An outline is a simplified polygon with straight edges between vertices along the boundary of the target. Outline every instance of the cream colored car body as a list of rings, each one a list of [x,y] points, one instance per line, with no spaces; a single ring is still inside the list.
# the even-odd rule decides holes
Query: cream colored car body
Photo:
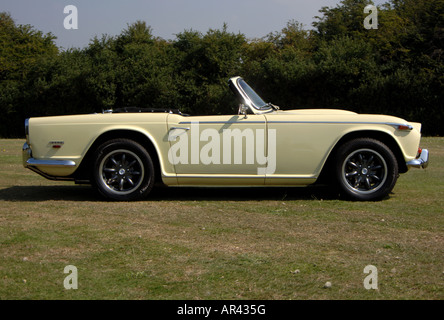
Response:
[[[118,137],[140,137],[140,144],[149,143],[155,156],[161,180],[167,186],[184,185],[234,185],[270,185],[274,186],[293,185],[308,185],[316,182],[324,166],[335,147],[349,136],[378,136],[390,141],[389,145],[399,149],[392,151],[398,156],[400,172],[405,172],[411,166],[426,166],[429,159],[418,159],[418,150],[421,137],[421,124],[386,115],[357,114],[350,111],[321,109],[297,110],[279,110],[270,104],[267,110],[257,109],[242,89],[235,84],[242,78],[231,78],[230,83],[237,92],[245,106],[239,114],[203,116],[188,116],[172,112],[154,113],[111,113],[29,118],[26,123],[27,141],[24,147],[24,166],[33,170],[50,179],[88,181],[87,169],[81,176],[79,168],[92,166],[85,161],[91,161],[91,154],[97,146],[97,141],[105,142],[107,135]],[[258,174],[258,163],[248,163],[235,164],[233,160],[229,164],[219,163],[204,164],[199,160],[191,159],[193,153],[190,146],[187,163],[174,163],[167,155],[176,142],[171,137],[171,132],[177,130],[177,136],[188,135],[188,140],[198,142],[197,150],[201,150],[209,142],[204,139],[197,141],[190,129],[193,124],[199,126],[199,133],[211,128],[219,133],[223,142],[222,134],[225,129],[237,129],[241,131],[250,128],[255,132],[262,129],[266,136],[262,152],[267,156],[271,152],[267,134],[274,130],[275,134],[275,171]],[[243,144],[244,152],[247,142],[244,138]]]

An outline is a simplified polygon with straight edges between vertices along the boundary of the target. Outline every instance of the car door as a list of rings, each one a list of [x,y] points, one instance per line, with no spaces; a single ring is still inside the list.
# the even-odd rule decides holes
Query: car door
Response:
[[[266,118],[262,115],[251,115],[195,116],[169,115],[168,120],[168,139],[170,143],[170,148],[167,160],[174,164],[177,180],[180,185],[193,184],[236,185],[240,184],[249,185],[264,184],[265,172],[262,168],[266,165],[267,136],[266,127]]]

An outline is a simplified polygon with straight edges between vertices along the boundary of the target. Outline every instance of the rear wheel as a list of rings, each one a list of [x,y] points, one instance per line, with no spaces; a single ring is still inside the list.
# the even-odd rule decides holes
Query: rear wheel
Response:
[[[365,138],[348,141],[337,150],[335,165],[336,180],[341,192],[349,199],[365,201],[380,200],[389,194],[395,186],[398,175],[398,164],[395,157],[390,149],[384,144],[377,140]]]
[[[99,192],[108,199],[127,201],[143,199],[152,190],[154,183],[154,168],[152,160],[148,152],[139,144],[131,140],[123,139],[114,139],[103,144],[96,150],[93,171],[93,181]]]

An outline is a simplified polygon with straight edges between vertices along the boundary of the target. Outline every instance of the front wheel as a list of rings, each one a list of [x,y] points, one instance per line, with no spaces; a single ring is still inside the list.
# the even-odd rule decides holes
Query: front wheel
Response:
[[[351,140],[337,149],[335,165],[336,180],[341,192],[348,198],[354,200],[367,201],[380,200],[389,194],[395,186],[398,175],[398,164],[394,155],[390,149],[384,144],[377,140],[367,138]]]
[[[93,180],[95,185],[100,193],[107,198],[111,199],[124,201],[137,200],[144,198],[152,190],[154,183],[154,169],[152,160],[148,152],[139,144],[131,140],[123,139],[114,139],[103,144],[96,150],[93,172]]]

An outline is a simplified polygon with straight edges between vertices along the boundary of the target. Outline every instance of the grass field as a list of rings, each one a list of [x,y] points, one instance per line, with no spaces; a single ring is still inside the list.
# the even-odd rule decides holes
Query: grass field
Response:
[[[444,138],[423,138],[422,145],[431,151],[431,164],[426,170],[413,169],[401,176],[390,198],[380,202],[349,202],[336,199],[320,188],[251,188],[247,189],[173,188],[157,189],[147,201],[128,203],[105,202],[88,186],[80,186],[69,183],[49,181],[22,167],[21,160],[22,140],[0,140],[0,299],[263,299],[267,300],[316,299],[444,299]],[[66,265],[76,266],[78,274],[78,290],[67,290],[64,286]],[[378,272],[378,289],[367,290],[364,286],[366,265],[374,265]],[[324,287],[325,282],[331,282],[331,287]]]

